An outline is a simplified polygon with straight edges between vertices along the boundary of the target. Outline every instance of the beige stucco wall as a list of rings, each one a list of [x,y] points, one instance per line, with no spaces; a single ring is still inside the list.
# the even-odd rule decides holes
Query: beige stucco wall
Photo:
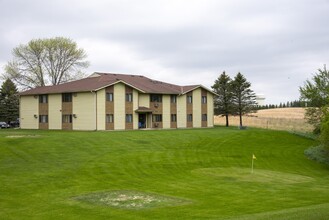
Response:
[[[121,130],[125,129],[125,85],[121,83],[118,83],[114,85],[114,98],[115,102],[114,107],[114,129],[117,130]]]
[[[96,93],[88,92],[85,92],[81,93],[77,93],[77,96],[73,95],[72,106],[73,104],[73,114],[76,114],[77,118],[73,117],[72,121],[73,125],[73,130],[96,130]]]
[[[105,89],[100,89],[102,90],[97,91],[97,130],[105,130],[106,110],[105,104],[106,96],[105,98],[106,94]]]
[[[186,109],[186,95],[182,95],[177,97],[177,127],[180,128],[186,128],[186,122],[187,118]]]
[[[62,95],[60,94],[52,94],[48,95],[48,111],[49,129],[62,129],[62,115],[61,111],[62,99]]]
[[[213,127],[214,125],[214,95],[212,93],[208,92],[207,93],[207,113],[208,123],[208,127]]]
[[[170,95],[163,95],[162,99],[163,111],[162,109],[163,113],[163,114],[162,118],[163,122],[162,124],[163,128],[170,128],[171,121],[170,108]]]
[[[133,129],[138,129],[138,113],[135,112],[136,109],[138,109],[139,99],[139,94],[137,90],[133,89],[133,112],[134,110],[133,117]]]
[[[201,127],[201,119],[202,121],[201,115],[202,117],[201,110],[201,88],[198,88],[193,91],[193,123],[193,127]]]
[[[21,96],[20,99],[20,127],[23,129],[38,129],[38,125],[39,119],[34,117],[34,115],[37,115],[38,117],[38,112],[39,104],[37,95],[36,98],[34,96]]]
[[[148,94],[144,94],[140,93],[139,96],[138,100],[139,104],[139,106],[144,107],[148,107],[149,109],[150,105],[150,95]]]

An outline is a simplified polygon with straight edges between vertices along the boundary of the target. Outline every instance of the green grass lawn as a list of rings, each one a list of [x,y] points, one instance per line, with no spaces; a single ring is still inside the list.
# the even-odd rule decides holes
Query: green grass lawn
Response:
[[[287,132],[256,129],[238,130],[234,128],[217,127],[212,129],[170,130],[114,132],[76,132],[54,131],[0,130],[0,219],[150,219],[236,219],[240,220],[265,219],[328,219],[329,213],[329,167],[309,160],[304,155],[305,149],[316,144],[313,140],[291,134]],[[250,173],[252,153],[258,158],[254,162],[254,174]]]

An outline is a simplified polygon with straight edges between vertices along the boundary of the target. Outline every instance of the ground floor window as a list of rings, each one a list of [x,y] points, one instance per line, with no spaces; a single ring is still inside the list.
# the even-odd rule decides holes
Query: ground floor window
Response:
[[[126,123],[132,123],[133,121],[133,115],[131,114],[126,114]]]
[[[112,114],[107,114],[106,117],[106,123],[113,123],[114,121],[114,115]]]
[[[175,114],[171,114],[171,122],[176,122],[177,120],[177,115]]]
[[[153,122],[162,122],[162,115],[160,114],[154,114],[152,120],[153,118]]]
[[[202,114],[202,121],[207,121],[207,114]]]
[[[193,115],[191,114],[187,114],[187,120],[188,122],[192,122],[193,120]]]
[[[72,123],[72,115],[70,114],[66,114],[68,115],[63,115],[62,118],[62,122],[65,123]]]
[[[48,123],[48,115],[40,115],[39,118],[39,123]]]

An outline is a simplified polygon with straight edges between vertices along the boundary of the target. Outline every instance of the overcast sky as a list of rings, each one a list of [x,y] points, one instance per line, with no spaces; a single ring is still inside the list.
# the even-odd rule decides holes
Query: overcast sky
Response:
[[[31,39],[61,36],[70,38],[77,42],[79,47],[85,49],[91,64],[85,73],[108,72],[136,74],[180,85],[201,84],[210,88],[218,76],[224,71],[233,78],[240,71],[252,85],[252,89],[258,94],[265,94],[267,105],[299,99],[299,87],[325,64],[329,64],[329,0],[222,0],[141,0],[137,1],[119,0],[58,0],[54,1],[36,0],[0,0],[1,15],[0,24],[0,60],[1,74],[5,64],[12,59],[11,50],[20,44],[26,44]]]

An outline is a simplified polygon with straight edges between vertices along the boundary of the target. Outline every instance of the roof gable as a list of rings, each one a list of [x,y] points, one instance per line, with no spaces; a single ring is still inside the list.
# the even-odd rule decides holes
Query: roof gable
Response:
[[[180,86],[151,79],[144,76],[138,75],[119,74],[113,73],[102,73],[96,72],[86,78],[53,86],[39,87],[29,90],[20,93],[20,95],[26,95],[49,94],[63,93],[84,92],[91,92],[100,90],[107,87],[118,83],[122,83],[127,85],[137,90],[142,93],[174,94],[181,95],[201,87],[212,93],[212,91],[200,85],[184,86]]]

